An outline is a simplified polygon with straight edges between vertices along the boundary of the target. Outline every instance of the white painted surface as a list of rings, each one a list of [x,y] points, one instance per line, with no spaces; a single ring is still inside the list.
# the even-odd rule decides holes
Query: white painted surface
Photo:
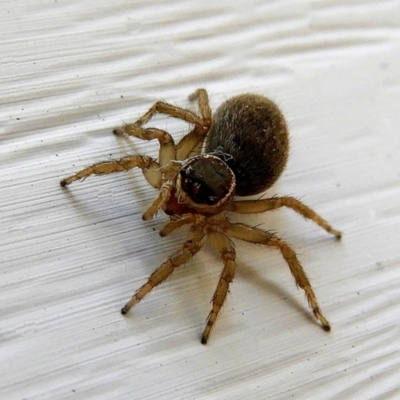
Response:
[[[230,1],[55,1],[1,1],[0,210],[0,242],[0,394],[2,399],[299,399],[367,399],[400,398],[399,318],[400,314],[400,133],[400,3],[396,1]],[[125,318],[118,313],[121,306],[169,254],[178,249],[185,237],[183,232],[161,240],[156,233],[166,219],[165,215],[144,223],[139,216],[154,195],[138,171],[108,177],[92,177],[63,191],[58,185],[59,179],[95,162],[136,152],[155,154],[157,145],[113,137],[110,130],[124,122],[133,121],[159,98],[186,107],[188,94],[198,87],[207,87],[213,108],[232,95],[249,91],[271,96],[282,107],[290,125],[292,142],[290,162],[280,182],[268,193],[296,195],[344,232],[343,242],[337,242],[319,228],[288,211],[234,218],[275,230],[295,248],[310,277],[323,310],[334,328],[331,334],[324,333],[313,320],[302,293],[296,287],[286,265],[277,252],[238,242],[238,271],[229,296],[207,346],[198,343],[221,267],[218,257],[208,248],[151,294]],[[156,123],[178,137],[187,132],[187,126],[162,117]]]

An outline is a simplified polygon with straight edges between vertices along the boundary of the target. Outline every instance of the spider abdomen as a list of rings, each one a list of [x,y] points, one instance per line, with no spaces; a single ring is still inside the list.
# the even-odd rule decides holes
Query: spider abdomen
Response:
[[[254,195],[268,189],[278,178],[284,169],[288,157],[289,143],[287,127],[284,117],[275,103],[263,96],[252,94],[244,94],[232,98],[224,102],[215,112],[211,126],[206,139],[205,152],[220,155],[236,175],[236,194],[240,196]]]

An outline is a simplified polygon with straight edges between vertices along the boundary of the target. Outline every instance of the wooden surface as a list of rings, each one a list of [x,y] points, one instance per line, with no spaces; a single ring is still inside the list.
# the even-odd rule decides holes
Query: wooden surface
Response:
[[[183,1],[1,1],[0,214],[0,398],[12,399],[400,399],[399,317],[400,313],[400,133],[400,3],[396,1],[251,1],[247,2]],[[137,171],[111,176],[91,177],[62,191],[59,180],[90,164],[133,153],[156,154],[157,144],[114,137],[110,131],[124,122],[133,121],[158,99],[188,107],[187,96],[198,87],[207,87],[213,109],[230,96],[249,91],[269,96],[282,107],[291,129],[291,157],[285,173],[268,195],[295,195],[345,233],[342,242],[335,241],[320,228],[287,210],[233,219],[275,231],[294,247],[311,280],[322,308],[334,329],[327,335],[313,319],[302,292],[297,290],[283,258],[275,251],[237,242],[238,270],[227,301],[207,346],[198,343],[222,265],[209,246],[138,305],[125,319],[118,310],[159,264],[183,243],[185,231],[163,239],[156,233],[166,220],[164,214],[146,223],[140,216],[155,194]],[[180,138],[189,127],[168,118],[157,118],[153,124]]]

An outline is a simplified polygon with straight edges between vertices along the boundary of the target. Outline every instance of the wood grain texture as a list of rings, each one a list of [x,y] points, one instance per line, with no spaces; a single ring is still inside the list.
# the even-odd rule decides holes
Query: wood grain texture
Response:
[[[0,131],[0,397],[6,399],[311,399],[379,399],[399,397],[400,233],[400,113],[400,4],[396,1],[274,1],[224,2],[200,1],[23,1],[0,1],[1,82]],[[112,136],[112,128],[133,121],[158,99],[188,107],[187,95],[200,86],[208,89],[213,109],[232,95],[253,92],[269,96],[282,107],[291,131],[291,153],[287,169],[269,194],[293,195],[304,201],[345,234],[341,243],[287,210],[261,215],[237,216],[233,219],[277,231],[296,251],[310,278],[324,312],[333,326],[328,335],[314,322],[302,293],[296,289],[289,271],[278,252],[237,242],[238,270],[226,303],[207,347],[198,343],[222,265],[209,246],[123,318],[118,310],[163,260],[181,246],[186,232],[160,238],[157,231],[166,219],[165,215],[144,223],[140,216],[155,194],[137,171],[106,177],[91,177],[62,191],[58,180],[95,162],[137,153],[156,155],[157,144]],[[169,118],[156,118],[154,124],[180,138],[189,127]]]

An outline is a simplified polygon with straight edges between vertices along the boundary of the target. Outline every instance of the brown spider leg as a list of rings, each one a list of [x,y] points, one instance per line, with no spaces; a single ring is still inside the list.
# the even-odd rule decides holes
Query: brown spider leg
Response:
[[[207,93],[205,89],[199,89],[189,96],[189,101],[198,101],[198,105],[200,113],[203,119],[202,125],[196,125],[192,131],[181,139],[176,147],[177,155],[177,160],[184,160],[190,156],[194,156],[200,154],[202,149],[203,144],[211,124],[212,118],[212,114]]]
[[[148,156],[133,155],[124,157],[118,160],[113,160],[97,163],[82,170],[75,174],[60,181],[60,186],[66,186],[77,180],[83,179],[91,175],[95,175],[110,174],[110,173],[126,171],[136,167],[141,168],[146,179],[153,187],[157,188],[161,187],[162,177],[159,164],[152,158]]]
[[[189,233],[188,239],[180,250],[174,254],[151,274],[146,283],[141,287],[137,291],[121,310],[122,315],[127,314],[132,307],[136,304],[155,287],[167,279],[175,269],[191,259],[202,247],[205,241],[205,233],[201,230],[197,230],[193,227]]]
[[[152,107],[140,118],[132,125],[139,126],[139,127],[143,125],[149,121],[153,115],[157,113],[164,114],[174,117],[195,125],[203,125],[203,120],[191,111],[183,108],[160,101],[154,103]]]
[[[151,219],[164,205],[169,199],[171,195],[171,192],[174,188],[174,184],[170,181],[166,181],[168,182],[163,183],[156,198],[153,201],[153,202],[142,215],[142,219],[145,220]]]
[[[209,103],[208,95],[206,90],[202,88],[199,88],[193,93],[189,96],[189,101],[194,101],[198,100],[198,104],[200,113],[201,114],[204,121],[206,123],[210,124],[211,122],[211,117],[212,113],[210,108]]]
[[[203,144],[209,129],[209,125],[202,126],[195,126],[193,130],[182,138],[176,146],[176,160],[184,160],[190,156],[194,156],[200,154],[202,149]]]
[[[340,231],[336,230],[325,220],[310,208],[298,200],[292,197],[287,196],[283,197],[275,197],[266,199],[254,200],[234,201],[227,207],[227,211],[230,211],[238,213],[258,213],[282,207],[287,207],[292,209],[304,217],[313,221],[328,232],[340,239],[342,235]]]
[[[174,141],[171,135],[163,130],[152,128],[145,129],[138,125],[134,124],[129,124],[114,130],[114,134],[119,135],[125,134],[127,135],[136,137],[140,139],[149,141],[154,139],[158,140],[160,145],[159,156],[159,162],[161,166],[167,165],[171,160],[175,160],[176,154]]]
[[[219,312],[226,298],[230,284],[234,278],[235,270],[235,262],[236,254],[233,245],[225,235],[219,232],[212,231],[208,233],[208,238],[213,247],[220,253],[224,264],[224,267],[212,300],[212,309],[207,319],[206,326],[201,337],[201,343],[206,344],[208,340],[211,330],[217,318]]]
[[[166,167],[160,168],[160,172],[164,181],[160,188],[159,192],[157,196],[153,201],[153,202],[143,214],[141,219],[146,220],[151,219],[166,203],[170,199],[171,193],[175,188],[176,177],[179,171],[181,164],[180,162],[170,161]]]
[[[164,225],[162,229],[160,230],[159,234],[162,238],[168,235],[177,229],[178,229],[187,224],[192,224],[202,216],[197,216],[193,214],[185,214],[178,218],[170,221]]]
[[[282,255],[286,261],[296,282],[296,285],[303,289],[306,295],[309,305],[312,309],[315,316],[320,322],[325,331],[330,331],[330,324],[323,315],[320,309],[314,292],[302,266],[301,265],[294,251],[283,240],[268,232],[260,229],[237,223],[234,224],[228,223],[225,229],[224,229],[227,234],[238,239],[253,243],[261,244],[279,249]]]

